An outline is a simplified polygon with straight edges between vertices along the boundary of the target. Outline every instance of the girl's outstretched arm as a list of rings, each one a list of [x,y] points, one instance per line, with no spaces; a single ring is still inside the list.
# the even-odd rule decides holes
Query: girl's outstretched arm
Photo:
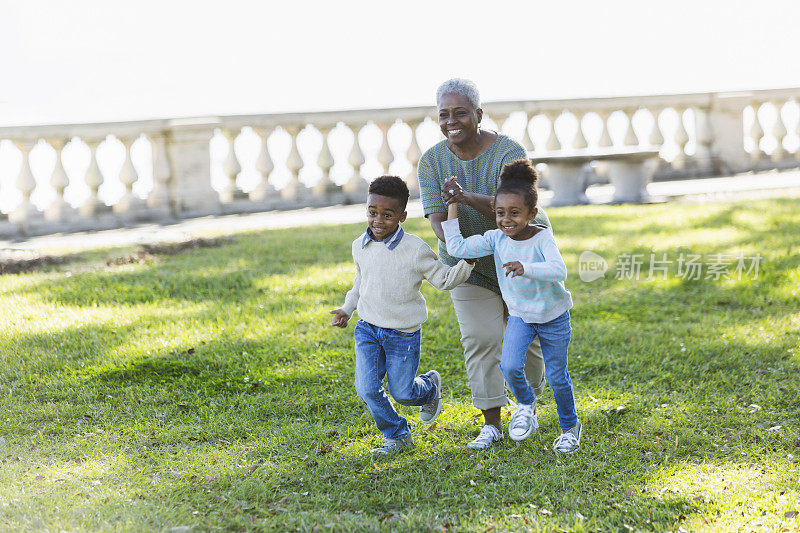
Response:
[[[458,219],[458,202],[450,202],[448,205],[447,221],[448,220]],[[449,186],[457,185],[455,176],[452,176],[446,180],[443,187],[444,190],[447,190]]]
[[[448,254],[454,257],[467,259],[484,257],[494,253],[493,242],[484,235],[474,235],[465,239],[461,234],[458,219],[454,218],[446,221],[441,224],[446,238],[446,245]]]
[[[447,220],[451,220],[459,218],[458,217],[458,205],[457,203],[453,203],[448,206],[448,215]]]

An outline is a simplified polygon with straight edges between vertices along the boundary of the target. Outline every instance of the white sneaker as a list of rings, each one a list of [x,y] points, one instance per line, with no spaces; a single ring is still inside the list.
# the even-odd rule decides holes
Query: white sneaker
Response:
[[[486,449],[500,442],[503,438],[503,433],[492,424],[484,424],[478,436],[472,441],[467,444],[467,447],[471,449]]]
[[[430,402],[419,407],[421,421],[426,424],[432,424],[436,419],[440,413],[442,404],[441,399],[441,378],[439,373],[434,370],[427,374],[434,383],[436,392],[434,399]]]
[[[556,453],[572,454],[579,446],[582,432],[582,425],[579,419],[577,424],[565,432],[561,433],[558,438],[556,438],[553,444],[553,448]]]
[[[509,426],[509,435],[512,440],[519,441],[523,440],[535,432],[538,428],[538,422],[535,410],[535,400],[533,404],[518,404],[512,416]]]
[[[372,454],[377,457],[377,456],[384,457],[392,455],[400,451],[413,449],[415,446],[412,436],[410,433],[400,439],[388,438],[384,438],[380,447],[372,450]]]

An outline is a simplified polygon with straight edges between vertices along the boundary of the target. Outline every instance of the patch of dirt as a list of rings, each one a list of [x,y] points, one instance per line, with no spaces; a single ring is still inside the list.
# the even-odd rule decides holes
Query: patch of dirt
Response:
[[[148,244],[142,245],[141,248],[145,253],[156,255],[176,255],[191,250],[203,248],[212,248],[221,246],[227,244],[233,243],[235,239],[231,237],[221,237],[209,239],[198,238],[176,243]]]
[[[111,258],[106,261],[106,266],[110,267],[121,266],[132,264],[143,264],[149,261],[151,262],[157,259],[155,256],[143,250],[138,250],[132,254],[125,256]]]
[[[77,254],[62,256],[42,256],[35,252],[20,250],[2,250],[0,253],[0,275],[15,274],[41,270],[52,266],[65,264],[74,261],[81,256]]]
[[[123,256],[113,257],[106,261],[106,266],[110,267],[134,264],[143,264],[147,262],[156,261],[158,255],[176,255],[196,249],[218,247],[236,241],[231,237],[222,237],[209,239],[198,238],[176,243],[148,244],[141,245],[134,253]],[[37,251],[21,250],[0,250],[0,275],[25,273],[44,270],[54,266],[64,265],[83,259],[84,254],[52,255],[40,255]]]

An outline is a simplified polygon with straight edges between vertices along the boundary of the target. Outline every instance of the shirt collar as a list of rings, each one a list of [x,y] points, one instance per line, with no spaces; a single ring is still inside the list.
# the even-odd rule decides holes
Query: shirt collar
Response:
[[[375,239],[370,228],[367,228],[367,230],[362,241],[362,250],[370,241],[379,242],[383,242],[389,250],[393,250],[400,242],[404,235],[402,227],[398,226],[398,228],[391,236],[386,239],[380,240]]]

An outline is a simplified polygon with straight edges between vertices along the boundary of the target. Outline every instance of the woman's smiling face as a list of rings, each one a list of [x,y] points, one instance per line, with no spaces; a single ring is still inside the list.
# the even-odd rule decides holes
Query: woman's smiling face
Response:
[[[482,117],[482,110],[474,108],[465,96],[457,93],[447,93],[441,96],[438,106],[439,125],[442,132],[450,143],[458,144],[474,138],[478,132],[478,127]]]

